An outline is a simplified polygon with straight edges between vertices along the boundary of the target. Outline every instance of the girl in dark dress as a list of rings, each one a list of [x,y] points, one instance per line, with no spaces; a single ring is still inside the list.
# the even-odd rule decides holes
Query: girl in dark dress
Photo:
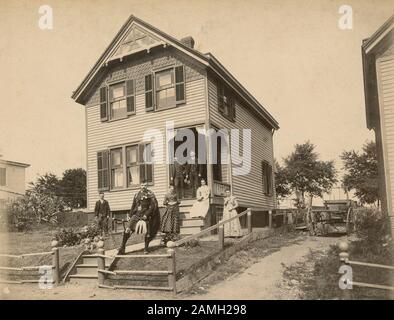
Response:
[[[161,223],[161,230],[165,235],[163,239],[164,245],[169,241],[176,241],[178,237],[180,232],[179,215],[179,206],[180,202],[178,200],[177,195],[172,184],[171,184],[168,192],[164,198],[164,203],[163,203],[166,208],[166,210],[162,218]]]

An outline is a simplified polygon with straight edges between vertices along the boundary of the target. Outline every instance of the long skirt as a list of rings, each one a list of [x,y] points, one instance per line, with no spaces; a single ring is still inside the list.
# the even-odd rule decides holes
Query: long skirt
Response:
[[[176,205],[168,205],[164,214],[163,215],[161,222],[161,231],[164,233],[174,234],[178,234],[180,233],[179,214],[179,205],[175,204]]]
[[[203,200],[194,202],[192,207],[190,211],[190,217],[193,218],[197,217],[201,217],[205,218],[209,210],[209,199],[207,199]]]
[[[239,219],[234,219],[229,222],[224,224],[224,236],[227,237],[238,237],[242,236],[241,226],[240,223]],[[225,209],[223,213],[223,218],[221,219],[225,220],[233,217],[237,215],[237,211],[234,209],[230,211],[229,211]]]

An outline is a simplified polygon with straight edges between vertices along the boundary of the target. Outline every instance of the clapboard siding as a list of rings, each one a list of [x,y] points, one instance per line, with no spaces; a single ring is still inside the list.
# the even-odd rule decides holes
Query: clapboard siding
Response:
[[[205,87],[205,78],[201,78],[186,82],[186,103],[175,108],[156,112],[145,112],[145,98],[143,93],[136,96],[136,114],[125,119],[109,122],[100,122],[100,105],[94,105],[87,107],[87,185],[88,209],[93,211],[95,202],[97,198],[97,152],[104,149],[117,145],[128,144],[141,141],[145,130],[154,128],[160,130],[165,137],[165,125],[166,121],[174,121],[174,126],[180,126],[183,124],[188,124],[192,121],[196,123],[201,123],[205,122],[206,110]],[[131,200],[137,189],[127,189],[129,190],[112,191],[106,192],[105,197],[109,201],[112,210],[122,210],[129,209]],[[154,164],[154,184],[151,189],[157,196],[160,204],[161,204],[168,185],[167,165],[163,164]]]
[[[394,55],[385,56],[377,60],[377,76],[379,92],[379,99],[382,131],[384,158],[385,156],[385,175],[388,197],[392,197],[388,201],[392,207],[391,201],[394,199]],[[391,207],[390,210],[391,214],[393,208]]]
[[[209,75],[208,79],[209,107],[209,119],[214,126],[221,128],[234,129],[251,129],[251,154],[243,154],[243,157],[251,156],[251,170],[249,174],[241,176],[232,176],[232,183],[233,191],[243,205],[270,209],[274,207],[275,200],[275,196],[265,196],[263,192],[262,173],[262,160],[268,161],[273,167],[274,160],[273,153],[273,139],[271,130],[261,122],[253,112],[247,109],[236,100],[236,121],[234,122],[228,120],[218,112],[217,89],[217,80]],[[243,150],[243,140],[242,133],[240,133],[240,150]]]

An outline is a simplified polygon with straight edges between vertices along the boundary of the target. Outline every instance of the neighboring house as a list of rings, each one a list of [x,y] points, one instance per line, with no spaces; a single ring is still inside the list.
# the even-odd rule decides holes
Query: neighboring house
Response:
[[[379,185],[382,203],[382,209],[390,215],[392,228],[394,228],[394,153],[394,40],[394,15],[384,24],[369,38],[363,41],[362,48],[365,96],[367,127],[375,131],[379,167],[380,185]]]
[[[87,200],[88,210],[92,211],[99,191],[104,191],[112,210],[123,214],[130,209],[133,196],[141,179],[147,179],[160,204],[168,188],[172,169],[170,165],[144,162],[143,152],[149,155],[154,151],[151,143],[143,138],[146,130],[157,129],[163,136],[172,135],[165,147],[166,157],[170,157],[168,145],[173,142],[176,148],[181,142],[173,140],[173,136],[183,128],[191,129],[196,140],[202,142],[195,146],[196,155],[199,148],[212,148],[211,141],[205,137],[208,129],[251,129],[251,170],[248,175],[234,176],[235,166],[223,164],[222,158],[230,154],[219,156],[219,163],[203,165],[199,173],[206,179],[212,191],[211,208],[208,224],[212,224],[222,217],[224,191],[231,188],[240,201],[240,210],[250,207],[255,211],[253,223],[261,227],[267,220],[267,213],[275,207],[275,199],[272,169],[274,159],[273,150],[273,135],[279,124],[258,101],[236,80],[211,53],[203,54],[194,49],[194,39],[188,36],[179,41],[132,15],[124,25],[72,96],[76,102],[85,106],[87,137]],[[185,198],[182,202],[183,222],[182,233],[193,233],[200,229],[199,221],[187,219],[187,213],[193,202],[189,186],[184,184]],[[217,139],[217,151],[225,150],[222,139]],[[174,121],[174,134],[166,126],[166,121]],[[240,138],[242,151],[243,135],[241,131]]]
[[[25,169],[31,165],[22,163],[0,159],[0,211],[5,210],[7,202],[11,201],[16,198],[25,194]]]

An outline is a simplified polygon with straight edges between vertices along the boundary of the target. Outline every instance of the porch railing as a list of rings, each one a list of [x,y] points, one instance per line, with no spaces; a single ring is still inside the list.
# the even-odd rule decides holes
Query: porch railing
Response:
[[[248,234],[252,233],[252,212],[250,208],[231,218],[224,220],[199,232],[183,238],[174,242],[168,242],[167,245],[169,247],[177,247],[192,240],[195,240],[202,236],[207,234],[216,229],[218,229],[219,241],[219,248],[221,251],[224,247],[224,224],[225,224],[235,219],[238,219],[243,216],[247,214],[247,226]]]
[[[216,196],[220,196],[224,197],[227,190],[230,190],[230,185],[226,183],[220,181],[214,180],[213,187],[213,195]]]

